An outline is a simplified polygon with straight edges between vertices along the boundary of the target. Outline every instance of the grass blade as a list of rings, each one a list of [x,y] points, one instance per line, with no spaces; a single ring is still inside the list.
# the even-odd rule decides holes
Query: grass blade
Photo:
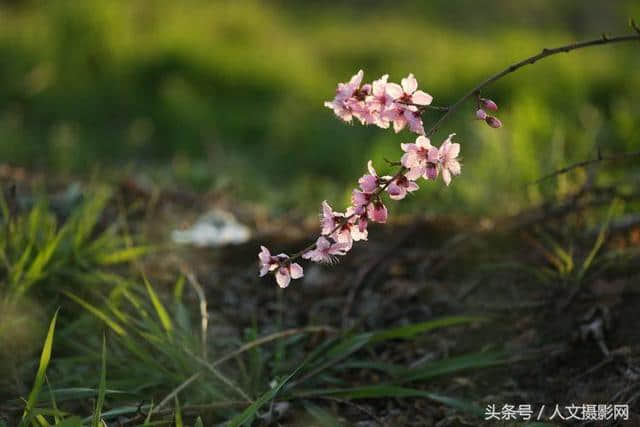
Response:
[[[22,419],[20,425],[25,425],[28,420],[28,418],[36,403],[42,386],[44,382],[46,371],[50,361],[52,350],[54,332],[59,309],[55,313],[51,321],[42,351],[39,366],[36,375],[34,384],[28,398],[26,406],[22,416]]]
[[[306,365],[306,360],[300,365],[294,371],[281,381],[273,388],[264,393],[253,403],[242,412],[231,420],[228,427],[237,427],[241,425],[249,425],[257,412],[263,405],[275,398],[282,388]]]
[[[487,320],[487,318],[476,316],[448,316],[424,322],[383,330],[375,333],[374,333],[371,339],[371,342],[378,342],[393,339],[410,339],[418,335],[435,329],[465,324]]]
[[[92,424],[93,427],[99,427],[101,423],[101,418],[102,408],[104,404],[105,397],[106,383],[106,339],[103,333],[102,348],[101,370],[100,381],[98,391],[98,397],[95,410],[94,417]]]
[[[483,353],[478,353],[468,354],[428,363],[425,367],[409,369],[404,373],[399,376],[399,382],[407,382],[423,380],[446,374],[474,368],[482,368],[505,363],[505,352],[487,352]]]
[[[126,331],[117,323],[102,311],[79,297],[69,292],[63,290],[62,293],[84,308],[86,310],[104,322],[115,332],[119,335],[123,336],[127,335]]]
[[[181,409],[179,401],[176,395],[175,397],[175,426],[178,427],[183,427],[184,425],[183,423]]]
[[[145,285],[153,306],[160,321],[168,336],[171,336],[173,329],[173,325],[170,317],[157,294],[155,292],[146,277],[144,278]]]

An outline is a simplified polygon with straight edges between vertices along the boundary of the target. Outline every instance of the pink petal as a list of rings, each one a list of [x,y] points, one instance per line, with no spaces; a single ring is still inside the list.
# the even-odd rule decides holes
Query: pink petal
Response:
[[[368,169],[369,173],[373,176],[377,176],[377,174],[373,166],[372,160],[369,160],[367,164]]]
[[[451,177],[450,173],[448,169],[444,168],[442,171],[442,176],[444,181],[447,186],[449,185],[451,181]]]
[[[370,175],[366,174],[368,175],[363,175],[358,181],[363,192],[371,193],[377,189],[378,185],[377,178],[374,176]]]
[[[415,142],[415,146],[419,148],[427,149],[432,147],[429,138],[425,136],[421,135],[419,136],[418,136]]]
[[[358,226],[354,227],[352,227],[351,232],[352,239],[355,241],[367,240],[368,236],[368,232],[366,228],[366,221],[364,222],[365,226],[361,230],[360,226],[360,222],[362,222],[360,220]],[[347,249],[348,250],[351,248]]]
[[[420,177],[425,173],[425,171],[424,167],[420,166],[416,167],[414,167],[409,169],[405,175],[409,180],[414,181]]]
[[[430,180],[437,178],[438,172],[437,164],[429,162],[424,170],[424,178]]]
[[[357,87],[360,85],[363,78],[363,70],[359,70],[351,79],[349,83],[349,85],[353,87]]]
[[[417,91],[412,94],[412,101],[414,104],[423,105],[428,105],[432,103],[433,97],[430,95],[420,90]]]
[[[489,99],[484,98],[480,98],[480,102],[483,107],[491,111],[496,111],[499,109],[498,108],[497,104],[493,101]]]
[[[291,278],[296,279],[298,279],[304,276],[303,272],[303,268],[297,263],[293,263],[290,267],[290,272]]]
[[[270,270],[269,265],[265,265],[267,264],[263,265],[262,265],[260,270],[259,277],[262,277],[266,275],[269,271]]]
[[[286,288],[289,284],[291,279],[289,270],[285,267],[281,267],[276,271],[275,275],[277,284],[282,288]]]
[[[413,74],[409,74],[407,77],[402,79],[401,81],[402,87],[405,93],[409,94],[413,94],[416,91],[418,84]]]
[[[387,83],[385,90],[386,90],[387,95],[389,95],[394,100],[399,98],[403,96],[404,92],[402,87],[399,85],[395,83]]]
[[[461,171],[461,167],[460,163],[456,160],[450,160],[447,164],[446,166],[449,171],[455,176],[460,175]]]
[[[479,120],[485,120],[487,116],[487,113],[482,109],[478,109],[475,114],[476,118]]]
[[[386,74],[379,78],[381,79],[375,80],[372,84],[372,92],[374,96],[379,97],[385,94],[386,85],[387,85],[388,74]]]
[[[412,143],[401,143],[401,149],[406,152],[412,151],[416,151],[416,145]]]
[[[261,251],[258,256],[260,261],[264,264],[268,264],[269,263],[271,259],[271,255],[269,251],[265,246],[261,246]]]
[[[406,195],[406,188],[399,186],[394,182],[388,186],[387,189],[390,198],[394,200],[399,200],[403,199]]]
[[[396,133],[398,133],[404,129],[407,123],[406,119],[403,117],[399,117],[393,121],[393,126],[395,134]]]

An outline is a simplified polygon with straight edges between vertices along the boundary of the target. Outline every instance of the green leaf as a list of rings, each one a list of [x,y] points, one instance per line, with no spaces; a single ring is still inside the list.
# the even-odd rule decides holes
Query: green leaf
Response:
[[[123,336],[127,335],[126,331],[116,322],[108,316],[102,311],[79,297],[67,291],[63,290],[61,292],[68,297],[81,306],[86,310],[104,322],[115,332],[119,335]]]
[[[198,416],[194,425],[194,427],[204,427],[203,424],[203,422],[200,416]]]
[[[253,403],[242,412],[231,420],[228,427],[237,427],[241,425],[249,425],[257,412],[263,405],[275,398],[282,388],[305,366],[307,361],[306,360],[300,365],[294,371],[281,381],[273,388],[264,393]]]
[[[169,316],[168,313],[146,277],[144,277],[144,280],[146,288],[157,315],[160,321],[168,336],[171,336],[173,329],[173,325]]]
[[[374,333],[371,342],[378,342],[393,339],[410,339],[419,334],[440,328],[465,324],[488,320],[484,317],[474,316],[449,316],[428,321],[379,331]]]
[[[148,253],[152,250],[152,246],[137,246],[118,250],[108,253],[101,253],[96,257],[96,261],[98,264],[107,265],[121,263],[133,260],[139,257]]]
[[[449,358],[433,362],[429,362],[426,366],[418,368],[408,369],[403,373],[398,375],[398,381],[403,382],[407,382],[423,380],[435,377],[441,375],[456,372],[467,369],[488,367],[500,364],[506,361],[504,352],[485,352],[483,353],[477,353],[454,357]]]
[[[610,221],[616,209],[618,204],[618,200],[614,199],[608,211],[605,221],[602,225],[599,232],[593,247],[584,261],[579,272],[578,273],[577,278],[578,282],[582,279],[590,267],[598,252],[605,242]]]
[[[175,408],[176,406],[175,415],[175,427],[183,427],[183,423],[181,409],[177,395],[175,398]]]
[[[61,422],[56,424],[56,427],[81,427],[83,426],[82,421],[82,419],[78,417],[71,417],[61,421]]]
[[[29,395],[25,409],[23,413],[20,425],[25,425],[29,418],[28,418],[36,403],[42,386],[44,382],[47,368],[50,361],[52,350],[53,340],[56,322],[59,310],[57,309],[51,321],[42,351],[39,366],[36,375],[33,387]]]
[[[98,397],[94,414],[94,418],[92,424],[93,427],[99,427],[101,423],[101,418],[102,408],[104,404],[105,397],[106,383],[106,339],[103,333],[102,348],[101,370],[100,381],[98,391]]]

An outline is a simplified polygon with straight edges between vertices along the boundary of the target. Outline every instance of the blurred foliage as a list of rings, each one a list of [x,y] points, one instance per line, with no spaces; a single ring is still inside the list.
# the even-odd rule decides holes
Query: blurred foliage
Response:
[[[0,158],[5,162],[56,171],[83,173],[96,169],[147,173],[163,182],[179,181],[203,190],[220,189],[265,203],[277,211],[294,207],[306,212],[315,211],[323,198],[346,201],[350,190],[370,157],[382,168],[384,158],[399,158],[399,145],[413,136],[341,123],[321,104],[333,96],[335,85],[362,68],[368,81],[388,71],[394,81],[412,71],[438,105],[448,105],[479,81],[507,65],[543,48],[600,35],[626,33],[629,16],[640,17],[640,5],[632,0],[611,2],[498,1],[488,4],[471,1],[398,2],[198,1],[19,1],[0,2]],[[439,185],[429,185],[401,209],[433,212],[448,210],[486,212],[511,210],[541,199],[541,191],[556,192],[555,184],[525,189],[522,185],[562,165],[593,156],[597,145],[605,152],[628,150],[638,145],[640,100],[633,95],[640,92],[638,45],[629,44],[594,48],[553,57],[502,80],[485,93],[500,104],[504,128],[498,132],[473,121],[470,104],[435,137],[437,143],[449,132],[457,131],[465,162],[463,174],[447,192]],[[573,174],[569,185],[583,178]],[[438,113],[429,113],[427,125]]]

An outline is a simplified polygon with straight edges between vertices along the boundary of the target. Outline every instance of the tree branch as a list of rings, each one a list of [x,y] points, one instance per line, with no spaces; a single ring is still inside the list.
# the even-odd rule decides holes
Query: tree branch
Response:
[[[553,48],[543,48],[541,52],[535,55],[531,56],[509,66],[496,74],[489,77],[469,91],[452,105],[448,107],[439,107],[435,108],[445,112],[432,126],[424,135],[430,138],[440,127],[465,101],[479,94],[482,89],[488,86],[505,76],[527,65],[533,64],[542,59],[562,52],[566,53],[570,51],[587,47],[608,44],[631,41],[635,40],[640,41],[640,33],[637,35],[618,36],[609,38],[603,35],[601,38],[582,42],[575,43]],[[372,198],[373,199],[379,196],[393,180],[401,176],[407,169],[402,165],[389,181],[384,186],[379,188],[373,193]],[[289,262],[298,258],[315,247],[315,241],[289,257]],[[341,219],[328,236],[332,234],[345,224],[353,215]],[[637,27],[632,25],[635,31]]]
[[[549,179],[569,172],[575,169],[583,167],[596,163],[608,161],[617,161],[626,160],[631,158],[640,157],[640,151],[635,152],[621,153],[613,156],[607,157],[603,157],[599,155],[598,158],[579,162],[557,170],[534,181],[527,185],[536,185],[544,181]]]
[[[476,86],[468,92],[461,98],[448,108],[445,114],[439,118],[426,134],[427,137],[433,135],[448,118],[466,101],[477,94],[483,89],[506,75],[511,73],[527,65],[533,64],[542,59],[562,52],[566,53],[570,51],[587,47],[615,43],[637,40],[640,41],[640,33],[636,35],[618,36],[609,38],[605,37],[597,39],[581,42],[571,44],[554,48],[543,48],[541,52],[520,61],[509,66],[500,72],[488,78]]]

